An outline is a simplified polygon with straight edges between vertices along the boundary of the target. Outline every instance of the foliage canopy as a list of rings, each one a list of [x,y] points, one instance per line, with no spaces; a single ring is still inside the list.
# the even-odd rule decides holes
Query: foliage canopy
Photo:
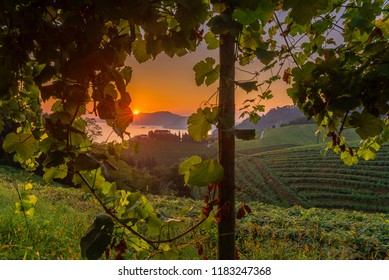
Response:
[[[3,150],[14,153],[14,160],[30,170],[36,169],[40,158],[47,181],[71,174],[73,181],[95,197],[107,213],[103,223],[111,225],[109,218],[122,228],[116,232],[126,237],[137,250],[175,250],[164,243],[176,241],[181,235],[170,237],[170,227],[180,227],[180,223],[159,218],[149,202],[139,194],[117,190],[115,184],[105,180],[104,173],[113,168],[112,158],[129,145],[116,143],[108,146],[107,154],[95,153],[85,131],[87,123],[82,117],[90,110],[104,120],[123,138],[127,127],[132,122],[131,97],[126,87],[131,81],[132,69],[125,63],[128,55],[133,55],[141,63],[164,53],[172,57],[194,51],[203,40],[211,50],[220,47],[220,66],[214,58],[207,58],[194,66],[196,85],[210,85],[219,78],[220,84],[231,91],[230,97],[212,103],[208,102],[188,119],[189,131],[197,141],[205,139],[212,124],[218,125],[220,133],[243,135],[234,129],[234,115],[225,110],[226,104],[234,104],[233,87],[239,87],[248,92],[258,91],[256,98],[246,100],[241,117],[248,115],[252,121],[258,121],[260,112],[265,110],[260,101],[272,98],[271,83],[282,78],[289,85],[288,94],[309,118],[313,118],[330,139],[328,147],[341,155],[341,159],[348,165],[357,163],[359,157],[372,160],[382,144],[389,140],[389,54],[388,47],[389,29],[388,2],[381,0],[320,0],[316,1],[274,0],[217,1],[213,0],[157,0],[115,1],[115,6],[109,0],[31,1],[1,0],[0,5],[0,106],[1,110],[0,133],[6,121],[13,121],[16,130],[8,132],[3,144]],[[187,184],[209,186],[209,195],[214,195],[229,173],[225,166],[214,161],[194,162],[183,170]],[[232,59],[244,67],[257,58],[264,66],[247,81],[235,81],[234,65],[226,60]],[[348,145],[341,132],[348,128],[355,129],[362,140],[360,148]],[[207,199],[204,213],[195,228],[206,220],[217,200]],[[260,83],[258,79],[261,73],[276,68],[272,77]],[[51,113],[42,115],[41,103],[53,101]],[[148,236],[141,236],[137,231],[137,227],[148,226]],[[225,205],[220,206],[215,218],[221,220],[226,210]],[[107,232],[98,231],[104,243],[111,234],[111,229]],[[228,44],[236,51],[227,53],[223,46]],[[99,253],[107,245],[97,244]],[[96,252],[93,248],[91,255],[96,258]],[[243,138],[252,138],[250,133]]]

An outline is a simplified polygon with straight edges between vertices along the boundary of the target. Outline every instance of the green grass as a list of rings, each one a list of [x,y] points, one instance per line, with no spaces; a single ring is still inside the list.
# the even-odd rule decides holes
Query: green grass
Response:
[[[237,153],[245,153],[245,150],[249,150],[248,152],[251,154],[255,152],[261,152],[266,150],[281,149],[294,146],[301,146],[314,144],[323,143],[322,133],[316,137],[315,132],[317,129],[317,124],[304,124],[302,125],[295,125],[283,127],[269,129],[265,130],[263,138],[250,141],[236,141],[236,147]],[[345,131],[343,134],[348,141],[354,141],[358,139],[356,134],[351,131]],[[260,134],[259,132],[256,138],[259,138]]]
[[[255,202],[249,202],[252,213],[237,222],[237,243],[240,258],[245,259],[389,259],[389,215],[340,210],[307,209],[297,206],[286,208]],[[57,184],[46,186],[39,177],[8,167],[0,166],[0,259],[80,259],[79,240],[86,231],[98,209],[89,198],[76,189],[66,188]],[[201,259],[196,250],[196,243],[202,243],[205,255],[210,258],[216,258],[216,222],[209,237],[198,231],[179,241],[180,252],[176,255],[178,259]],[[162,196],[147,196],[159,212],[176,218],[181,209],[193,207],[194,213],[199,213],[203,205],[202,201]],[[14,203],[18,201],[14,185],[23,185],[27,182],[34,184],[33,192],[38,198],[35,215],[30,217],[27,224],[23,217],[14,214],[15,208]],[[155,254],[150,257],[156,259],[168,256]],[[189,224],[193,222],[189,216],[184,219]]]
[[[87,196],[77,189],[66,188],[58,184],[53,184],[50,186],[46,186],[43,180],[39,177],[20,170],[0,165],[0,259],[80,259],[80,254],[79,243],[80,239],[85,233],[94,216],[98,210]],[[15,202],[19,201],[15,187],[22,188],[26,182],[32,183],[33,187],[32,193],[38,197],[38,201],[35,207],[35,213],[32,217],[28,217],[26,222],[22,214],[15,214]]]

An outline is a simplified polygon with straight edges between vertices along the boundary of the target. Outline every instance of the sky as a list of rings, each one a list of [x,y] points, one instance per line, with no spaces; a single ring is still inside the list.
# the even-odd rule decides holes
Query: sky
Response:
[[[132,57],[127,62],[133,69],[132,79],[127,88],[132,98],[132,103],[131,107],[133,111],[144,112],[169,111],[181,115],[187,116],[195,112],[203,102],[207,100],[217,91],[218,81],[210,86],[203,85],[198,87],[195,82],[195,73],[192,68],[196,63],[211,55],[218,62],[218,50],[208,51],[205,46],[200,46],[199,50],[181,57],[170,58],[164,54],[160,54],[156,59],[140,64]],[[266,111],[278,106],[291,105],[293,101],[286,95],[286,84],[282,80],[273,84],[272,89],[274,97],[270,100],[262,103],[266,106]],[[244,100],[252,98],[258,94],[256,91],[249,94],[238,88],[236,91],[236,116],[240,115],[239,108],[243,107]],[[259,71],[262,65],[257,62],[244,67],[236,66],[240,69],[252,72]],[[238,81],[248,80],[254,77],[240,70],[236,70],[236,76]],[[259,81],[265,78],[267,76],[259,76]],[[217,99],[213,99],[213,104]]]

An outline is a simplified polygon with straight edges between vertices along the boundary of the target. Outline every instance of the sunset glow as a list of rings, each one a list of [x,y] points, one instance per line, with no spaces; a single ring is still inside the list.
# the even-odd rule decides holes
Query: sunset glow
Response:
[[[134,109],[133,113],[134,115],[138,115],[140,113],[139,110],[135,109]]]

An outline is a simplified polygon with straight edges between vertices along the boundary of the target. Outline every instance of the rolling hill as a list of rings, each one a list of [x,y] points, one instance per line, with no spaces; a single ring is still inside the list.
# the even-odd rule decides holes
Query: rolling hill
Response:
[[[389,213],[389,145],[383,146],[377,155],[377,159],[372,161],[361,161],[357,166],[347,166],[340,160],[338,155],[333,155],[331,151],[327,155],[323,155],[323,145],[313,145],[261,153],[256,155],[238,158],[236,168],[237,183],[240,187],[239,199],[260,201],[288,207],[292,205],[300,205],[306,208],[316,207],[329,208],[342,208],[346,209]]]

